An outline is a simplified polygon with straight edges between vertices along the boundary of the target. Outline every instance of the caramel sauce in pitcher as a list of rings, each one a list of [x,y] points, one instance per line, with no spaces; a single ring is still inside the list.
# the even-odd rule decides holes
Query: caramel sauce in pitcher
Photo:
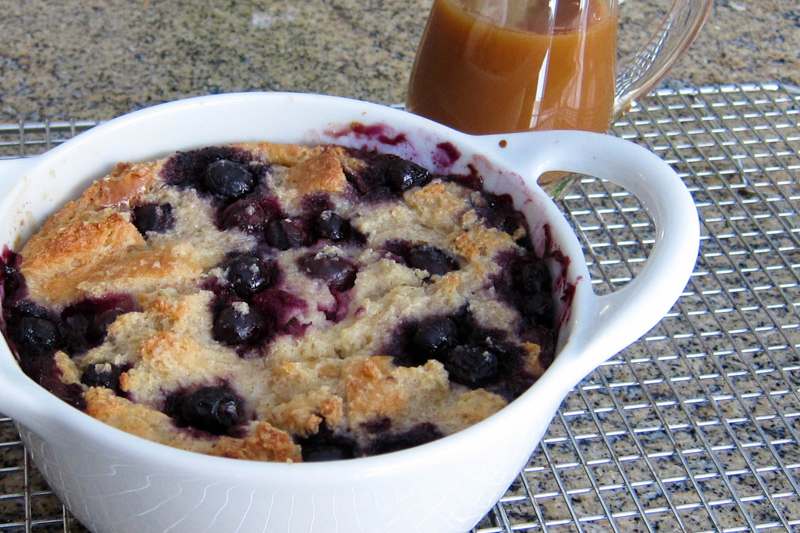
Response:
[[[548,0],[530,1],[518,18],[501,25],[482,15],[473,13],[464,7],[470,0],[435,0],[413,70],[407,102],[408,110],[468,133],[481,134],[534,130],[573,129],[602,132],[608,131],[614,97],[616,50],[616,8],[606,0],[560,0],[554,16]]]

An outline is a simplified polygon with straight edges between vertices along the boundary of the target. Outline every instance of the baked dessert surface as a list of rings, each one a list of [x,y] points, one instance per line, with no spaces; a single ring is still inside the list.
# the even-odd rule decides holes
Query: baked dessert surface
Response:
[[[549,271],[530,247],[526,223],[507,198],[483,191],[476,176],[438,176],[402,158],[329,145],[303,146],[250,143],[179,152],[156,162],[121,164],[50,218],[18,253],[6,253],[3,264],[3,330],[24,371],[53,393],[96,418],[132,434],[175,447],[226,457],[293,462],[351,458],[394,451],[437,439],[483,420],[524,392],[545,370],[552,358],[556,331]]]

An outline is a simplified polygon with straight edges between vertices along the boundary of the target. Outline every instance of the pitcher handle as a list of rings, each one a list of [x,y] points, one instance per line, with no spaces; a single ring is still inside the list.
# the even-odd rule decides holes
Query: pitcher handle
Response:
[[[707,18],[714,0],[675,0],[665,19],[643,48],[627,61],[619,65],[615,85],[615,99],[612,117],[612,123],[618,119],[629,107],[634,100],[648,93],[662,80],[669,70],[686,51],[695,39]]]
[[[675,0],[668,14],[644,47],[631,58],[618,66],[615,84],[615,96],[611,119],[611,126],[626,112],[636,99],[648,93],[662,80],[669,70],[686,51],[695,39],[705,22],[713,4],[713,0]],[[541,175],[538,180],[539,185],[555,200],[560,200],[565,196],[573,183],[581,178],[573,173],[554,172]]]

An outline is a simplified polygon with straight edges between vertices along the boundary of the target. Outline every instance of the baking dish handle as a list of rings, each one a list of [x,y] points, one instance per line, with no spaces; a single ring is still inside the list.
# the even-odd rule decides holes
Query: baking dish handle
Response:
[[[615,292],[598,297],[599,305],[592,341],[594,350],[605,352],[602,362],[637,340],[660,322],[673,306],[684,291],[696,264],[699,250],[700,232],[698,213],[692,197],[680,177],[662,159],[630,142],[629,146],[641,150],[646,159],[656,160],[660,164],[645,168],[618,168],[604,178],[622,187],[637,197],[652,218],[655,229],[655,242],[643,270],[628,284]]]
[[[548,132],[540,137],[536,132],[484,137],[498,156],[511,161],[514,167],[529,171],[529,184],[545,171],[567,171],[601,178],[619,185],[635,196],[651,216],[655,227],[655,242],[642,271],[626,286],[610,294],[599,296],[591,292],[591,299],[595,303],[591,318],[583,323],[576,323],[571,338],[580,341],[568,344],[559,356],[562,364],[570,364],[575,384],[597,366],[643,336],[666,315],[682,293],[697,261],[700,233],[698,214],[692,197],[682,180],[667,163],[643,147],[610,135],[571,131],[567,132]]]

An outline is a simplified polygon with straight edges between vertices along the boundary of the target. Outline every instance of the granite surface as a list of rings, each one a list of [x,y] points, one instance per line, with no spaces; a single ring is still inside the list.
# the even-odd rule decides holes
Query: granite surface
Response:
[[[733,139],[710,131],[721,122],[691,116],[682,133],[656,151],[688,177],[707,231],[701,263],[680,307],[644,340],[589,376],[565,401],[543,444],[493,513],[480,523],[477,531],[538,531],[543,522],[551,531],[706,531],[786,530],[800,526],[800,493],[795,471],[800,461],[800,442],[797,348],[800,344],[796,302],[785,303],[797,284],[797,171],[800,167],[797,142],[767,146],[749,135],[749,123],[737,122]],[[76,119],[100,120],[171,99],[217,92],[265,89],[328,93],[386,103],[402,103],[413,56],[431,0],[208,0],[0,0],[0,122]],[[800,10],[796,0],[717,1],[702,35],[664,82],[673,87],[772,81],[800,87]],[[38,472],[28,466],[12,422],[0,416],[0,531],[86,531],[67,515]],[[627,248],[597,247],[593,279],[625,280],[638,243],[630,227],[646,228],[647,222],[632,218],[636,206],[597,205],[605,190],[587,189],[595,203],[579,198],[569,207],[594,240],[613,239]],[[654,26],[669,0],[627,0],[621,9],[622,50],[633,50]],[[619,132],[646,142],[661,130],[623,125]],[[781,116],[797,108],[796,100],[784,98],[769,110]],[[626,223],[614,227],[609,213],[626,208]],[[760,127],[774,138],[782,131],[769,129],[776,119],[761,117]],[[730,103],[712,95],[703,101],[709,108]],[[663,110],[653,119],[670,125],[671,113]],[[750,189],[735,181],[743,176],[759,184]],[[676,109],[687,103],[676,97],[668,103]],[[742,115],[758,115],[752,107],[743,106]]]
[[[0,0],[0,123],[54,119],[107,119],[141,107],[188,96],[244,90],[280,90],[326,93],[386,103],[403,102],[415,51],[432,0],[212,0],[201,2],[190,0]],[[677,86],[770,81],[800,86],[800,8],[795,0],[717,0],[703,33],[665,82]],[[622,51],[634,50],[656,26],[670,0],[627,0],[620,9]]]

